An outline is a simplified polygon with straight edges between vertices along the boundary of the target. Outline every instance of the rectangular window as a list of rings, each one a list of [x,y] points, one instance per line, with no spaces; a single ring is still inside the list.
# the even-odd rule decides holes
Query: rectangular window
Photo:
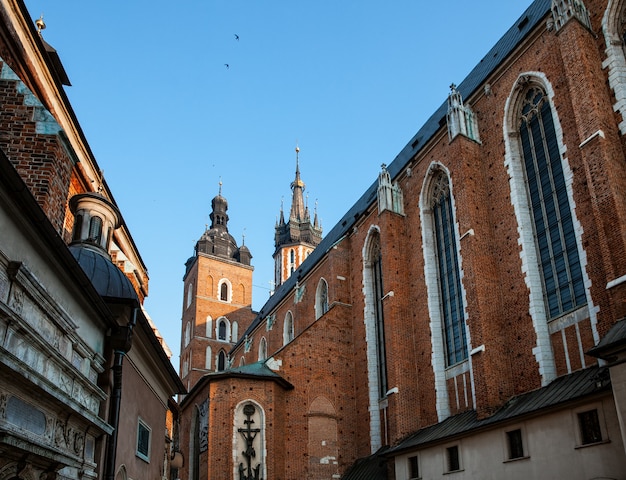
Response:
[[[508,445],[508,458],[511,459],[523,458],[524,456],[522,433],[521,429],[518,429],[506,432],[506,434]]]
[[[418,458],[417,456],[413,456],[408,458],[408,462],[409,478],[411,480],[420,478],[419,477]]]
[[[151,430],[141,419],[138,420],[137,435],[137,444],[136,455],[147,462],[151,461],[150,460],[150,456]]]
[[[594,409],[578,413],[578,418],[580,429],[582,445],[586,445],[601,442],[602,440],[602,435],[597,408]]]
[[[459,450],[457,445],[447,448],[447,462],[448,472],[456,471],[460,470]]]

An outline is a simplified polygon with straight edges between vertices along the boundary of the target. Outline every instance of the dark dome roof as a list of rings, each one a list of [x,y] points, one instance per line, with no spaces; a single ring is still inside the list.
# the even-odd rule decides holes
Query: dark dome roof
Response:
[[[69,247],[71,252],[80,265],[85,274],[88,276],[99,295],[107,299],[115,301],[132,302],[138,302],[138,297],[130,281],[119,268],[114,265],[111,260],[95,250],[83,245],[73,245]]]
[[[212,199],[212,204],[213,210],[217,210],[216,209],[217,206],[221,206],[222,209],[225,210],[228,208],[228,203],[225,197],[224,197],[220,194],[219,194]]]

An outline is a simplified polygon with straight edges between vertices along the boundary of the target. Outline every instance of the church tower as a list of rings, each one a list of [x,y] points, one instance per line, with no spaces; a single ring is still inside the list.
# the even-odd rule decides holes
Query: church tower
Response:
[[[251,323],[254,318],[252,307],[252,282],[253,268],[250,264],[252,255],[244,243],[240,248],[228,230],[228,204],[221,191],[222,185],[220,181],[219,193],[212,201],[211,224],[196,243],[194,255],[186,263],[182,320],[180,367],[180,376],[189,391],[205,373],[224,370],[229,367],[228,352]]]
[[[275,251],[273,256],[275,263],[275,283],[276,287],[285,282],[320,242],[322,238],[322,229],[319,223],[316,208],[314,214],[314,218],[311,222],[308,206],[304,200],[305,185],[300,176],[299,165],[299,153],[300,149],[296,146],[296,165],[295,180],[291,183],[292,195],[292,202],[288,221],[285,221],[282,204],[278,221],[275,227]]]

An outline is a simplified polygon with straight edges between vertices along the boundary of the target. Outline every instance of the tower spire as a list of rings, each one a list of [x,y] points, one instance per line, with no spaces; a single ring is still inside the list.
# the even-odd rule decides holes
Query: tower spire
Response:
[[[295,271],[313,249],[320,243],[322,236],[322,230],[317,217],[317,200],[315,206],[315,214],[312,224],[308,203],[308,195],[305,202],[304,193],[305,185],[300,176],[299,161],[299,147],[295,146],[296,162],[295,180],[291,183],[292,195],[292,203],[288,221],[285,222],[283,214],[283,205],[282,200],[279,219],[275,228],[275,245],[276,249],[274,254],[275,266],[275,285],[280,285]]]
[[[305,210],[303,193],[305,189],[305,185],[300,176],[299,163],[299,147],[295,147],[296,157],[296,167],[295,180],[291,183],[292,195],[292,203],[290,215],[290,221],[302,222],[305,218]]]

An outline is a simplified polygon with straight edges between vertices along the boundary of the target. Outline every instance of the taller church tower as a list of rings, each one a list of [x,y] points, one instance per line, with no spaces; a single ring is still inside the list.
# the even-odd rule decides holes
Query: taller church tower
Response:
[[[322,238],[322,229],[319,223],[316,210],[314,214],[314,218],[311,222],[308,206],[304,201],[304,195],[305,185],[300,176],[299,165],[299,153],[300,149],[296,146],[296,165],[295,180],[291,183],[292,195],[292,203],[288,221],[285,221],[282,205],[279,219],[275,227],[275,251],[273,256],[275,264],[275,287],[285,282],[320,242]]]
[[[240,248],[233,237],[228,231],[228,203],[222,195],[220,182],[219,194],[212,200],[211,224],[196,243],[194,255],[186,263],[186,271],[184,277],[184,291],[181,340],[180,376],[189,391],[202,376],[209,372],[220,371],[228,368],[228,353],[239,337],[250,325],[255,316],[252,310],[252,282],[253,268],[250,264],[252,256],[248,248],[243,243]]]

